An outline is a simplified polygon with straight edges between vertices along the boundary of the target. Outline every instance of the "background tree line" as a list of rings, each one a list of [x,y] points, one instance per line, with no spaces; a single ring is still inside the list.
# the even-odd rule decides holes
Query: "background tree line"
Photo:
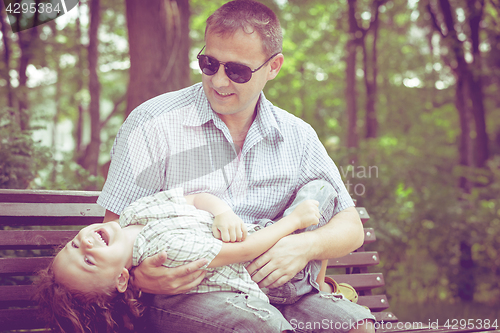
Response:
[[[267,85],[265,94],[272,102],[302,118],[314,127],[341,171],[350,192],[369,212],[379,240],[374,246],[381,252],[382,265],[375,269],[384,271],[392,305],[445,304],[497,305],[500,298],[500,95],[500,0],[350,0],[336,1],[262,0],[279,15],[284,32],[284,66],[278,77]],[[64,18],[15,34],[10,29],[3,6],[0,18],[1,35],[0,90],[0,188],[100,189],[105,178],[111,145],[120,125],[132,109],[151,97],[187,86],[202,79],[194,57],[203,44],[205,18],[225,1],[177,0],[85,0]]]

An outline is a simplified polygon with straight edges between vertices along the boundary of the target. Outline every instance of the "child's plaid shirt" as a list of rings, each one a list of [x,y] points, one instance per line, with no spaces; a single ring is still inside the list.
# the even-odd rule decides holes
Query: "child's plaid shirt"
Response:
[[[177,188],[168,191],[160,192],[152,196],[142,198],[133,203],[122,212],[119,220],[121,227],[136,224],[145,225],[134,243],[133,256],[133,265],[137,266],[145,259],[165,250],[168,258],[164,265],[168,267],[176,267],[205,257],[210,263],[220,251],[223,242],[212,235],[212,228],[213,216],[208,212],[197,209],[193,206],[188,204],[183,196],[183,188]],[[238,291],[268,301],[267,297],[251,278],[245,267],[247,263],[240,263],[214,268],[206,268],[207,272],[205,279],[194,289],[188,293],[198,293],[218,291]],[[249,234],[254,231],[257,225],[247,225]]]

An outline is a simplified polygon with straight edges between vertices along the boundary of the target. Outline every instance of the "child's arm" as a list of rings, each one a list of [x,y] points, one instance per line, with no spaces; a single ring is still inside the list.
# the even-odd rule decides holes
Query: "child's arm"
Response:
[[[217,256],[212,261],[208,267],[217,267],[240,262],[252,260],[264,253],[269,249],[279,240],[296,230],[305,228],[311,225],[319,223],[319,217],[318,202],[313,200],[306,200],[299,205],[291,214],[283,218],[275,223],[248,236],[246,240],[238,243],[223,243],[221,250]]]
[[[196,194],[185,196],[187,203],[195,206],[197,209],[204,210],[214,215],[214,221],[212,226],[212,230],[214,237],[220,239],[225,242],[230,242],[241,241],[245,239],[247,235],[247,229],[244,223],[223,200],[209,193],[199,193]]]

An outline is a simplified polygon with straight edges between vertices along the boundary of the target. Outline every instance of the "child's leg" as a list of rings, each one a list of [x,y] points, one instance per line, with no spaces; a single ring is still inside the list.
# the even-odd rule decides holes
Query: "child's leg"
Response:
[[[304,200],[313,199],[318,201],[320,214],[323,214],[328,205],[332,205],[333,200],[338,194],[331,184],[323,180],[314,180],[303,186],[298,192],[296,197],[293,202],[283,215],[285,216],[289,214]],[[332,289],[329,284],[325,283],[325,279],[328,260],[323,260],[321,264],[321,269],[316,280],[319,285],[321,291],[331,293]],[[313,230],[319,226],[313,225],[306,230]],[[322,223],[326,223],[329,221],[320,221],[320,226]]]

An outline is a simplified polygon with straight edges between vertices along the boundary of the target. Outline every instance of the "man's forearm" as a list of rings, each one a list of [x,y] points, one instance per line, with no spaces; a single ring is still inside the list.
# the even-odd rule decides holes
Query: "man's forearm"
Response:
[[[105,215],[103,219],[103,223],[111,221],[115,221],[119,219],[119,215],[108,210],[106,210]]]
[[[346,255],[358,248],[363,244],[364,237],[363,226],[355,207],[350,207],[340,212],[336,215],[325,225],[315,230],[291,236],[298,238],[295,240],[302,244],[303,248],[308,250],[306,254],[308,261],[315,260],[323,260],[333,258],[338,258]]]

